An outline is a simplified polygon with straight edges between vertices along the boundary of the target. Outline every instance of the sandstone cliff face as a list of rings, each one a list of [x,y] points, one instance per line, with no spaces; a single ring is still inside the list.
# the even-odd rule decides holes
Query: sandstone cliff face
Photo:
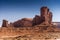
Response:
[[[8,27],[8,21],[7,20],[3,20],[2,28],[3,27]]]
[[[37,15],[33,18],[33,22],[32,20],[33,24],[34,25],[40,24],[40,19],[41,17]]]
[[[43,24],[44,25],[48,25],[52,24],[52,14],[47,7],[43,7],[39,10],[41,10],[41,15],[36,15],[33,19],[33,25]]]
[[[52,24],[52,15],[53,17],[52,12],[48,12],[49,22],[49,24]]]
[[[13,23],[14,27],[27,27],[32,26],[32,19],[27,18],[23,18],[23,19],[17,21]]]

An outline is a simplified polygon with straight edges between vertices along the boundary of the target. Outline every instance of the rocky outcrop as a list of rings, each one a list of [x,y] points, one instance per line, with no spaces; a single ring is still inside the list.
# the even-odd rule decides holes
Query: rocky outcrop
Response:
[[[47,24],[45,25],[51,24],[52,18],[52,14],[47,7],[42,7],[41,10],[41,17],[44,17],[44,24]]]
[[[42,7],[41,10],[41,15],[36,15],[33,19],[33,25],[43,24],[44,25],[48,25],[52,24],[52,14],[47,7]]]
[[[60,29],[59,29],[56,27],[56,23],[54,23],[55,25],[52,25],[52,11],[51,13],[47,7],[42,7],[41,10],[41,15],[36,15],[33,19],[31,18],[23,18],[12,23],[12,22],[8,24],[8,21],[7,20],[3,20],[2,27],[0,29],[0,40],[52,40],[50,39],[55,40],[55,39],[58,40],[59,39],[60,40],[59,37],[60,39]]]
[[[33,19],[33,25],[41,24],[40,23],[40,16],[36,15],[35,16]]]
[[[14,27],[27,27],[32,26],[32,19],[27,18],[23,18],[23,19],[17,21],[13,23]]]
[[[3,20],[2,27],[8,27],[8,21],[7,20]]]
[[[52,24],[52,12],[48,12],[49,22],[49,24]]]
[[[2,27],[6,27],[10,26],[15,27],[29,27],[42,24],[43,25],[51,25],[52,23],[52,12],[50,12],[50,11],[47,7],[43,7],[39,10],[41,10],[41,15],[34,15],[36,16],[32,19],[33,18],[23,18],[19,20],[12,23],[8,24],[8,21],[4,20],[3,21]]]

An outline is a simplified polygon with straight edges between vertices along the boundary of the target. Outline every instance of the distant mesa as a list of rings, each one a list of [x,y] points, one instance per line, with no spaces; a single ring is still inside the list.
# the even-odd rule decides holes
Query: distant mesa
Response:
[[[43,7],[40,9],[41,11],[40,15],[35,15],[35,17],[33,18],[23,18],[12,23],[8,24],[8,21],[7,20],[3,20],[2,27],[12,27],[10,26],[15,27],[31,27],[37,25],[52,25],[52,11],[51,13],[48,7]]]

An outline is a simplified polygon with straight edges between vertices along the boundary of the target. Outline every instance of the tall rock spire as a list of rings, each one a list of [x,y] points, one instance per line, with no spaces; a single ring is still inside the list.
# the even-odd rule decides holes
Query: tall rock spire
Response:
[[[2,25],[2,27],[8,27],[8,21],[4,19]]]
[[[50,24],[52,20],[52,13],[50,13],[49,9],[46,7],[42,7],[41,10],[41,18],[44,18],[42,20],[45,20],[43,21],[44,23],[45,24]]]

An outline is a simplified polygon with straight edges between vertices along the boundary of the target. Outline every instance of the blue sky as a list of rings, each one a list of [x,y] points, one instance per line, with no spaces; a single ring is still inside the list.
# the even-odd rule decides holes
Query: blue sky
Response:
[[[47,6],[53,14],[53,21],[56,22],[60,22],[60,0],[0,0],[0,26],[2,24],[2,20],[5,19],[9,21],[9,22],[13,22],[19,19],[27,17],[28,18],[32,18],[36,15],[39,15],[40,13],[40,8],[43,6]]]

